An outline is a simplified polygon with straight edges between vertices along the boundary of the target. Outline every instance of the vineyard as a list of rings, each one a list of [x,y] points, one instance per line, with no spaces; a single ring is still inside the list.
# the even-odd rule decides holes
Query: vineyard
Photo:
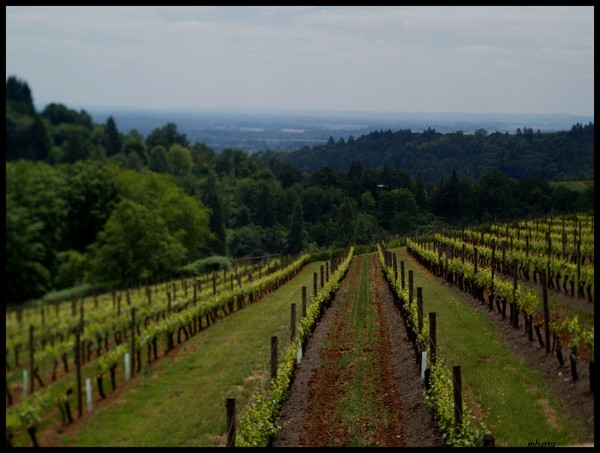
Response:
[[[6,437],[8,446],[45,446],[47,432],[58,433],[92,411],[92,386],[101,401],[117,388],[156,367],[180,347],[230,321],[229,330],[242,324],[241,314],[281,298],[283,286],[293,285],[299,300],[299,280],[302,275],[302,310],[292,309],[292,318],[279,349],[269,351],[265,344],[260,374],[265,379],[244,398],[242,406],[225,425],[225,401],[221,401],[222,412],[211,416],[223,420],[213,435],[213,445],[271,446],[281,430],[280,411],[294,385],[296,371],[319,323],[342,284],[355,279],[358,271],[352,267],[354,247],[349,247],[338,257],[324,263],[312,262],[310,255],[271,259],[243,267],[114,291],[52,304],[39,304],[6,313]],[[484,383],[498,379],[492,362],[474,372],[466,352],[461,352],[464,361],[461,391],[461,366],[455,366],[456,353],[494,334],[470,318],[476,310],[463,303],[453,307],[416,286],[413,273],[404,267],[416,262],[431,277],[459,291],[533,345],[567,375],[562,385],[580,389],[593,412],[594,372],[594,217],[580,215],[447,230],[406,239],[406,248],[379,242],[371,266],[382,274],[393,299],[393,305],[406,324],[406,336],[422,387],[420,392],[447,446],[469,446],[524,442],[508,433],[516,425],[495,408],[526,394],[535,386],[524,371],[504,401],[494,400]],[[586,440],[566,418],[561,428],[539,427],[539,436],[554,436],[562,443]],[[359,291],[364,299],[372,301],[367,285],[367,262],[363,257]],[[477,344],[478,361],[495,353],[484,344]],[[386,323],[381,307],[373,319],[378,326]],[[449,334],[462,328],[475,335],[471,338]],[[310,275],[303,274],[309,266],[321,272]],[[537,421],[538,411],[529,407],[531,419]],[[545,426],[543,410],[537,423]],[[519,367],[507,361],[503,369]],[[372,309],[355,306],[366,314]],[[351,359],[358,367],[359,355]],[[370,350],[362,336],[363,349]],[[544,394],[538,401],[552,399]],[[272,335],[282,330],[274,327]]]
[[[7,411],[7,443],[17,442],[26,430],[33,445],[38,445],[36,432],[50,423],[57,424],[54,414],[60,412],[61,423],[72,423],[74,410],[81,417],[83,410],[83,382],[93,382],[101,398],[105,398],[106,378],[110,377],[110,388],[115,391],[117,374],[128,379],[141,371],[144,361],[149,366],[161,356],[170,352],[178,344],[215,323],[218,318],[228,315],[259,299],[293,277],[306,263],[308,256],[304,255],[291,262],[284,263],[280,260],[272,260],[262,265],[226,272],[200,275],[195,278],[164,282],[143,287],[94,296],[91,300],[78,300],[8,313],[6,325]]]

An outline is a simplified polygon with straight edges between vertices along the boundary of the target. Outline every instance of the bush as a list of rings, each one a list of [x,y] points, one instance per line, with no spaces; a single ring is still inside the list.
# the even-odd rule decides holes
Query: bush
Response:
[[[69,288],[82,283],[84,279],[84,274],[86,267],[86,260],[85,255],[75,250],[66,250],[58,253],[59,265],[57,273],[54,280],[55,288],[60,290],[61,289]]]
[[[192,262],[180,268],[180,274],[187,276],[194,276],[208,272],[220,271],[224,269],[231,270],[233,266],[231,259],[223,256],[215,256],[210,257]]]

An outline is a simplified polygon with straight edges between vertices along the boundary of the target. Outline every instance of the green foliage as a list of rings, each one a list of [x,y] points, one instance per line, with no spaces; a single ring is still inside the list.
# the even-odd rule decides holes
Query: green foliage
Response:
[[[35,111],[30,90],[27,83],[11,75],[7,80],[6,87],[6,125],[5,134],[6,156],[7,160],[13,160],[21,158],[36,160],[44,160],[48,155],[52,146],[50,134],[45,122]]]
[[[109,157],[118,153],[121,151],[122,143],[122,139],[121,135],[118,130],[116,123],[113,117],[109,116],[105,124],[105,140],[104,145],[106,152],[106,156]]]
[[[167,173],[168,169],[167,153],[165,147],[161,145],[157,145],[150,150],[150,157],[148,165],[149,169],[155,172],[160,173]]]
[[[218,271],[226,269],[228,271],[232,269],[232,261],[230,258],[223,256],[211,256],[206,258],[194,261],[180,268],[180,272],[186,276],[199,275],[208,272]]]
[[[263,247],[263,243],[265,235],[264,230],[258,226],[251,224],[231,231],[231,232],[228,236],[228,251],[233,257],[256,256],[264,254],[265,250]]]
[[[485,135],[482,130],[472,135],[461,132],[442,134],[432,129],[416,133],[410,130],[386,131],[375,131],[345,144],[328,144],[311,148],[305,147],[292,152],[264,152],[264,160],[276,157],[306,172],[314,172],[320,168],[327,166],[340,172],[348,172],[354,162],[368,163],[371,168],[381,168],[385,167],[409,169],[413,178],[421,171],[423,181],[433,183],[449,176],[449,169],[461,169],[462,174],[476,180],[491,169],[498,169],[511,178],[520,179],[528,176],[546,180],[575,180],[593,177],[594,139],[594,128],[592,123],[586,125],[574,125],[573,130],[549,133],[533,133],[532,128],[525,128],[526,134],[521,133],[511,134],[497,132]]]
[[[42,300],[47,303],[58,302],[66,300],[70,300],[74,297],[79,298],[93,293],[94,292],[99,292],[103,289],[107,289],[99,285],[94,286],[88,283],[83,283],[59,290],[54,290],[47,293],[43,296]]]
[[[186,254],[185,248],[176,238],[171,235],[165,222],[157,212],[126,198],[118,204],[105,225],[104,229],[98,234],[98,240],[94,252],[94,257],[92,273],[100,281],[118,279],[123,282],[129,282],[171,271],[182,262]]]
[[[87,246],[95,241],[97,235],[105,224],[120,198],[119,190],[116,183],[115,174],[106,163],[97,161],[78,161],[73,165],[66,168],[66,181],[68,188],[64,198],[68,207],[65,221],[67,229],[64,247],[68,249],[74,249],[84,253]]]
[[[15,76],[10,75],[6,81],[6,101],[14,111],[24,115],[35,115],[35,110],[31,91],[27,83],[23,80]]]
[[[87,262],[86,258],[84,254],[75,250],[68,250],[57,253],[57,255],[59,262],[58,270],[54,278],[54,287],[58,289],[63,289],[72,287],[82,283],[84,279]]]
[[[170,173],[176,176],[186,176],[191,173],[192,165],[192,161],[191,154],[189,149],[177,143],[170,146],[167,156],[167,167]]]
[[[162,145],[165,149],[169,149],[173,144],[178,144],[186,148],[189,144],[186,135],[178,132],[176,124],[170,122],[161,128],[156,128],[150,133],[146,139],[146,145],[148,149],[151,149],[158,145]]]
[[[51,275],[56,271],[58,264],[56,255],[65,233],[65,219],[66,203],[64,198],[67,188],[61,170],[41,162],[22,161],[6,162],[6,254],[8,298],[9,303],[22,301],[38,297],[51,287]]]
[[[453,383],[452,371],[438,358],[438,362],[434,365],[430,365],[431,374],[430,378],[431,386],[429,390],[426,394],[425,400],[427,405],[434,415],[438,429],[446,445],[450,447],[476,447],[481,446],[483,437],[488,430],[482,421],[474,417],[469,407],[463,402],[463,421],[460,429],[456,429],[454,417],[454,406]]]
[[[287,253],[291,255],[297,254],[304,248],[305,236],[303,213],[301,201],[298,199],[294,206],[294,209],[292,213],[290,230],[287,239]]]
[[[556,171],[555,178],[567,179],[573,173],[592,168],[593,125],[575,125],[570,132],[543,134],[525,128],[514,135],[484,132],[441,134],[430,128],[418,134],[410,131],[378,131],[356,139],[334,141],[328,146],[302,149],[292,153],[261,152],[250,155],[241,150],[227,149],[219,154],[199,142],[191,145],[173,122],[155,130],[145,138],[135,128],[123,136],[111,116],[105,124],[95,125],[87,111],[77,111],[59,103],[48,104],[39,115],[33,109],[32,96],[27,83],[12,76],[7,78],[6,129],[6,159],[12,163],[18,159],[43,160],[61,165],[48,166],[14,162],[15,166],[7,166],[7,224],[8,272],[30,272],[30,285],[24,277],[12,279],[11,299],[24,300],[52,289],[58,267],[57,253],[72,250],[90,254],[101,246],[95,241],[120,200],[129,199],[162,217],[172,239],[184,247],[187,261],[194,261],[207,254],[242,256],[296,249],[367,244],[392,235],[430,232],[444,224],[458,224],[577,209],[592,212],[595,202],[593,184],[583,191],[549,184],[541,180]],[[294,211],[297,200],[302,205],[302,218]],[[309,164],[312,173],[307,175],[301,162]],[[552,163],[552,171],[542,169],[545,161]],[[451,168],[459,168],[461,172],[448,173]]]
[[[62,124],[79,125],[91,131],[93,125],[91,116],[84,110],[78,112],[60,103],[49,103],[41,113],[42,117],[47,119],[54,127]]]
[[[44,263],[46,256],[46,249],[42,241],[42,237],[44,229],[43,222],[33,220],[25,208],[17,206],[12,197],[7,194],[6,203],[6,275],[6,299],[9,304],[23,301],[41,296],[50,286],[51,275]]]

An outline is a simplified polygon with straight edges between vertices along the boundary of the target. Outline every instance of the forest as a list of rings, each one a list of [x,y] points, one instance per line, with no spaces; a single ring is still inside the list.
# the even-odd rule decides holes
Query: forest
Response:
[[[10,75],[6,83],[6,275],[8,304],[21,303],[66,291],[87,291],[100,287],[132,285],[140,281],[193,272],[208,266],[225,266],[230,259],[267,254],[310,252],[352,244],[371,244],[381,238],[435,230],[443,226],[471,224],[594,209],[593,185],[581,192],[548,183],[551,179],[593,179],[593,125],[575,124],[569,132],[540,133],[526,127],[513,134],[487,134],[483,129],[474,134],[400,131],[375,131],[363,137],[333,140],[326,145],[286,152],[260,152],[252,154],[231,148],[218,153],[203,143],[192,143],[170,122],[144,136],[134,129],[121,132],[112,117],[97,125],[85,110],[77,111],[59,103],[51,103],[38,113],[34,106],[32,93],[26,81]]]
[[[305,146],[293,152],[270,151],[264,152],[264,159],[276,156],[304,171],[310,172],[327,164],[338,171],[347,172],[351,166],[350,155],[354,161],[368,162],[370,167],[381,168],[385,166],[402,169],[414,178],[419,174],[424,181],[435,183],[448,176],[448,169],[460,169],[462,175],[477,180],[491,170],[496,169],[515,180],[530,177],[543,180],[577,180],[593,178],[594,158],[594,128],[592,123],[585,125],[576,122],[569,131],[547,132],[535,131],[530,127],[517,128],[514,134],[497,132],[489,133],[480,127],[474,134],[464,134],[461,130],[451,133],[441,133],[429,127],[421,133],[409,130],[387,131],[373,131],[356,139],[351,135],[347,140],[330,137],[327,144],[310,148]]]

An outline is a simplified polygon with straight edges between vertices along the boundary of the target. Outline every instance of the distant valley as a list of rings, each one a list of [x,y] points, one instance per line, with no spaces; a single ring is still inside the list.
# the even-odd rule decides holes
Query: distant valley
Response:
[[[568,130],[576,123],[586,124],[594,121],[594,117],[562,114],[438,113],[339,112],[335,111],[305,111],[265,109],[257,111],[231,110],[199,111],[193,112],[131,109],[98,107],[85,109],[97,123],[104,123],[109,116],[113,117],[120,131],[126,133],[133,129],[146,136],[155,129],[170,123],[176,123],[179,132],[184,133],[191,143],[203,143],[219,152],[225,149],[238,149],[250,153],[267,150],[294,150],[306,146],[311,147],[325,144],[331,136],[336,142],[341,139],[356,138],[377,130],[410,130],[414,132],[421,132],[429,128],[444,133],[460,131],[470,135],[479,129],[484,129],[490,133],[497,132],[515,133],[516,129],[526,127],[545,132]]]

